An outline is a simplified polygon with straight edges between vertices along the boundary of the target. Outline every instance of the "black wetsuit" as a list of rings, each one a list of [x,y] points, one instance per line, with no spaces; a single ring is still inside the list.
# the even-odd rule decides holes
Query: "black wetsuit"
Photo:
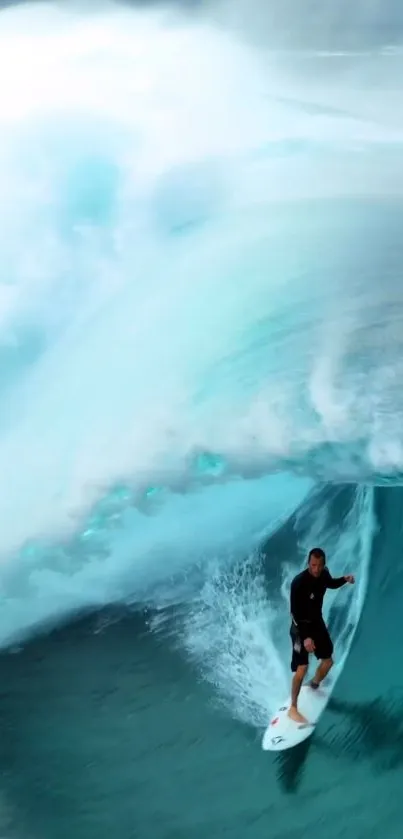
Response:
[[[315,654],[318,659],[326,659],[331,657],[333,652],[333,644],[322,616],[323,599],[327,589],[336,589],[344,585],[346,581],[344,577],[333,578],[326,567],[319,577],[314,577],[307,568],[292,580],[290,596],[290,607],[292,622],[290,633],[293,647],[291,668],[294,673],[298,666],[308,665],[308,655],[303,643],[305,639],[311,638],[315,645]]]

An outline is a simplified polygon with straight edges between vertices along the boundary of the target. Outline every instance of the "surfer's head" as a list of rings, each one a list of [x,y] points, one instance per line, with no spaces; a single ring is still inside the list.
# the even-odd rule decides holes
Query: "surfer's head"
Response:
[[[323,571],[326,563],[326,559],[325,552],[320,548],[314,548],[310,550],[308,558],[308,568],[311,574],[315,577],[319,577]]]

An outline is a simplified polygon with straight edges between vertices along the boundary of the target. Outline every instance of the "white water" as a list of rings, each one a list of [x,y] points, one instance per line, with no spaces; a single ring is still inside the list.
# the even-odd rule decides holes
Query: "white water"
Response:
[[[319,310],[329,312],[345,283],[343,276],[315,302],[305,272],[310,267],[315,282],[320,282],[324,247],[338,248],[345,237],[335,210],[329,209],[340,229],[334,243],[334,220],[318,212],[314,230],[298,209],[299,199],[377,191],[380,176],[365,151],[373,142],[389,143],[401,136],[381,125],[344,118],[305,114],[275,100],[286,92],[288,82],[279,80],[264,54],[255,54],[229,36],[209,26],[146,12],[104,11],[98,15],[68,14],[47,6],[3,12],[0,23],[1,73],[8,83],[1,88],[2,277],[0,319],[4,368],[15,366],[1,401],[0,489],[3,551],[16,547],[26,539],[76,526],[78,514],[113,481],[181,470],[194,446],[235,455],[261,457],[268,452],[288,455],[295,435],[305,440],[299,419],[277,417],[278,404],[288,400],[296,375],[308,374],[312,362],[287,297],[311,309],[314,327]],[[287,350],[295,366],[295,352],[304,366],[295,372],[286,361],[279,367],[261,324],[261,318],[293,324],[298,336]],[[304,154],[287,155],[283,144],[291,140],[314,142]],[[383,191],[399,187],[396,177],[387,181],[389,162],[382,160]],[[313,407],[322,417],[329,403],[312,390]],[[257,352],[253,345],[260,327],[262,340]],[[326,147],[320,154],[314,147],[319,140]],[[278,202],[293,201],[280,212]],[[364,153],[353,155],[357,142]],[[278,376],[282,365],[288,381]]]

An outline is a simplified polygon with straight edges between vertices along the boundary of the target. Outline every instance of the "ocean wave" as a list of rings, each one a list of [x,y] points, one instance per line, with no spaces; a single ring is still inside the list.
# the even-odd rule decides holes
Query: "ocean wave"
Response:
[[[355,79],[350,55],[344,88],[328,76],[328,56],[315,56],[323,72],[318,83],[306,69],[295,78],[295,60],[258,50],[205,17],[105,7],[96,14],[40,6],[4,12],[0,18],[0,68],[9,81],[0,94],[0,177],[3,196],[0,231],[0,507],[2,519],[0,644],[4,645],[81,610],[116,603],[150,605],[161,614],[167,605],[180,602],[188,607],[180,630],[185,650],[196,656],[209,641],[201,622],[204,614],[215,615],[216,665],[209,660],[206,675],[234,694],[241,641],[224,685],[222,637],[228,639],[235,612],[253,616],[252,602],[270,614],[278,587],[267,598],[247,574],[239,590],[230,582],[241,561],[251,569],[263,544],[304,518],[310,539],[323,539],[336,559],[353,549],[353,534],[358,534],[360,579],[349,624],[356,626],[363,600],[372,529],[370,506],[373,489],[358,484],[399,481],[403,465],[401,398],[401,153],[403,138],[395,76],[397,55],[382,58],[382,89],[373,97],[359,65]],[[322,483],[357,483],[345,493],[353,523],[340,534],[328,520],[329,501]],[[300,538],[288,550],[299,564],[309,540]],[[224,610],[226,634],[216,608],[224,587],[229,595]]]

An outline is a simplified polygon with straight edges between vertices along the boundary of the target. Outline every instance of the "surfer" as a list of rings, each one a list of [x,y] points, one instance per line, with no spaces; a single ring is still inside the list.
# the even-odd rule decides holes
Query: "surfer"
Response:
[[[337,578],[333,578],[327,568],[325,552],[320,548],[314,548],[309,552],[307,568],[295,577],[291,583],[290,602],[292,622],[290,632],[292,643],[292,654],[291,669],[293,673],[291,703],[288,714],[291,719],[299,723],[308,723],[298,709],[298,698],[308,667],[309,654],[313,652],[320,663],[313,678],[309,684],[312,689],[317,689],[332,667],[333,644],[322,615],[323,598],[327,589],[337,589],[347,583],[354,584],[354,576],[350,574]]]

